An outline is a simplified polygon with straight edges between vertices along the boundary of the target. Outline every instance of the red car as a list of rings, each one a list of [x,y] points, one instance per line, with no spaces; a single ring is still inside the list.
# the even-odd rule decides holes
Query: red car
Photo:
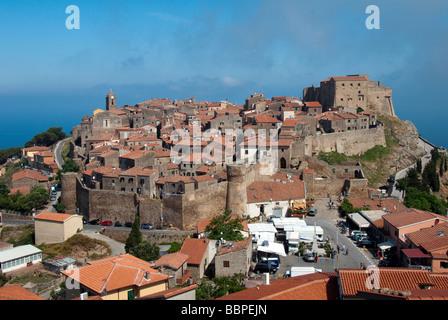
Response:
[[[111,220],[107,220],[105,221],[104,221],[100,224],[103,226],[112,226],[113,224]]]

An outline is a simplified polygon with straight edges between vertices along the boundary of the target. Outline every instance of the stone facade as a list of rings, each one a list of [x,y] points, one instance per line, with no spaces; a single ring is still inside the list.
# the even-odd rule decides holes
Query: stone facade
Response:
[[[368,75],[351,75],[343,77],[331,77],[320,82],[320,87],[308,87],[303,90],[303,97],[304,101],[319,101],[323,107],[323,112],[333,108],[342,107],[356,111],[359,107],[365,110],[371,110],[379,114],[395,116],[394,108],[392,102],[392,90],[388,87],[382,86],[380,81],[376,82],[370,80]]]

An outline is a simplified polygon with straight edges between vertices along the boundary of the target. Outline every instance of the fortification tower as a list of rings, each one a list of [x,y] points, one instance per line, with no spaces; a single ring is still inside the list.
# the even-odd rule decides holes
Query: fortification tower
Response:
[[[61,202],[66,205],[66,214],[74,214],[78,212],[76,212],[77,206],[77,173],[67,172],[69,173],[61,173],[61,186],[62,190],[61,197]]]
[[[116,97],[113,93],[111,89],[110,91],[106,97],[106,109],[107,111],[116,110],[117,108],[117,101]]]
[[[244,215],[242,214],[247,213],[247,196],[246,192],[247,180],[246,182],[247,169],[246,165],[229,164],[227,167],[227,179],[228,183],[227,187],[226,210],[232,210],[232,214]]]

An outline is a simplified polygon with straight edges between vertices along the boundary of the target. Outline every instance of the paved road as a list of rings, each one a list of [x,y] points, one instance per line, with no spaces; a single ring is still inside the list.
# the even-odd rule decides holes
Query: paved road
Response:
[[[59,168],[63,168],[62,167],[64,163],[63,156],[62,158],[61,152],[66,142],[72,138],[70,137],[68,138],[67,138],[58,142],[54,150],[55,160],[55,161]]]
[[[329,238],[332,248],[336,249],[338,244],[342,248],[343,244],[348,249],[348,253],[340,251],[334,258],[319,258],[316,263],[304,261],[302,258],[295,255],[290,255],[280,258],[280,267],[278,273],[279,277],[293,266],[308,267],[314,267],[325,272],[333,272],[338,268],[352,268],[359,269],[363,263],[365,266],[378,265],[378,259],[375,258],[372,252],[358,246],[354,242],[354,241],[341,232],[336,226],[338,220],[345,220],[339,217],[339,213],[337,209],[329,209],[327,205],[328,199],[324,199],[318,199],[314,205],[318,212],[315,217],[309,217],[305,219],[307,224],[313,226],[315,222],[317,226],[321,226],[324,231],[324,238]]]

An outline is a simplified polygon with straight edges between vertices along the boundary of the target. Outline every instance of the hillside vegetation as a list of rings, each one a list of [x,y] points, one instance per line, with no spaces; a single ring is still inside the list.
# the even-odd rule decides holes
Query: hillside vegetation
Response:
[[[364,175],[369,181],[369,185],[376,188],[386,183],[389,176],[394,175],[398,171],[414,163],[424,155],[424,150],[419,146],[418,139],[418,133],[414,125],[408,121],[402,121],[395,117],[378,116],[378,118],[384,125],[385,132],[386,146],[378,145],[357,156],[348,156],[336,152],[326,153],[320,153],[318,159],[322,160],[331,165],[338,164],[349,161],[359,161],[363,168]]]

